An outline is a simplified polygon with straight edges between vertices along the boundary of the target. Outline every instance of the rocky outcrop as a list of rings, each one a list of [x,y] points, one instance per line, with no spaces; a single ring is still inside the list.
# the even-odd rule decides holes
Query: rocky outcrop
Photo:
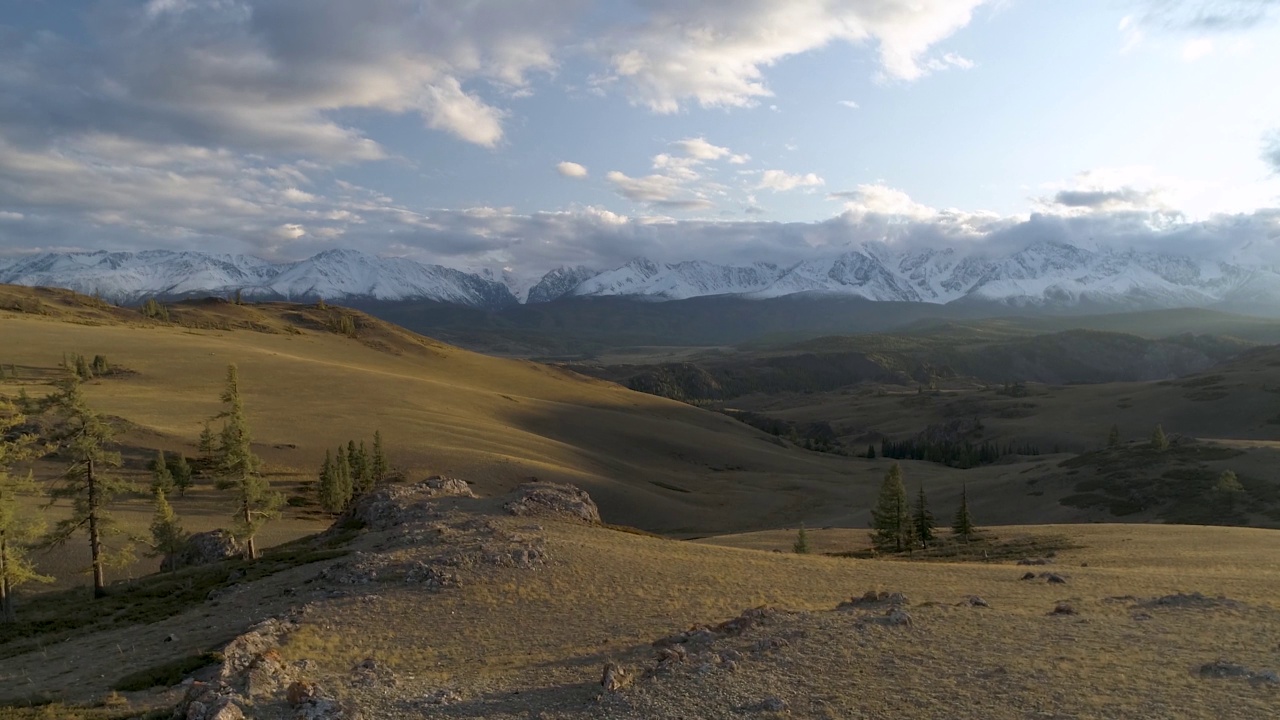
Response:
[[[183,568],[210,564],[230,559],[243,557],[246,551],[244,545],[234,538],[229,531],[220,529],[191,535],[181,551],[168,555],[162,560],[161,569],[165,571],[171,571]]]
[[[540,517],[578,521],[596,525],[601,523],[599,511],[595,503],[585,491],[573,485],[544,482],[530,482],[517,489],[518,496],[504,506],[512,515]]]

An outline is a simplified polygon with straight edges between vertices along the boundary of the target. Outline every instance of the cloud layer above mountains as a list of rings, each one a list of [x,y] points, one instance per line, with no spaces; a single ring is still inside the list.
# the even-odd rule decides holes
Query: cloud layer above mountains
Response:
[[[519,141],[521,105],[558,92],[618,102],[647,117],[769,110],[781,91],[773,72],[786,60],[837,48],[866,56],[854,71],[884,86],[966,74],[975,62],[945,45],[995,0],[612,0],[546,0],[541,2],[408,0],[152,0],[142,3],[68,2],[76,20],[0,21],[0,252],[64,249],[218,248],[282,260],[342,245],[461,267],[511,266],[533,275],[562,264],[608,267],[640,255],[658,260],[793,261],[871,240],[924,245],[1005,245],[1048,240],[1214,252],[1280,253],[1277,211],[1265,209],[1187,220],[1157,183],[1071,179],[1059,187],[1026,191],[1034,215],[934,208],[887,182],[842,185],[805,167],[786,167],[782,150],[767,157],[710,133],[679,134],[654,141],[645,168],[625,170],[583,157],[547,157],[546,175],[596,193],[542,210],[495,207],[479,193],[469,206],[441,208],[410,191],[390,192],[355,171],[428,172],[399,156],[377,129],[385,125],[451,139],[464,148],[499,156]],[[1268,21],[1280,5],[1272,0],[1150,0],[1135,4],[1143,24],[1182,30],[1236,30]],[[816,222],[749,221],[716,214],[731,198],[740,214],[759,216],[771,199],[799,196],[830,201]],[[1280,174],[1280,138],[1264,146],[1263,156]],[[845,115],[865,115],[865,103],[843,100]]]

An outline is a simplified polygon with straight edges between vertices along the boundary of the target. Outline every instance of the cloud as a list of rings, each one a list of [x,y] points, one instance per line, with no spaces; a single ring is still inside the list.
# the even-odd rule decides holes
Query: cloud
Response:
[[[1186,30],[1200,32],[1219,32],[1245,30],[1266,23],[1280,13],[1280,0],[1138,0],[1143,9],[1140,19],[1146,24],[1170,30]]]
[[[856,102],[851,100],[841,100],[837,102],[837,104],[847,108],[854,109],[859,109],[860,105]]]
[[[764,79],[763,69],[788,57],[816,50],[835,42],[876,45],[881,76],[885,79],[911,81],[948,66],[963,67],[968,61],[953,54],[931,59],[926,54],[930,48],[968,24],[974,10],[987,0],[792,0],[784,3],[771,0],[705,0],[695,3],[678,0],[647,0],[641,4],[650,12],[637,25],[616,31],[596,46],[610,65],[610,72],[596,80],[600,85],[621,82],[632,101],[661,113],[676,113],[683,101],[691,100],[704,107],[744,107],[772,94]]]
[[[1264,147],[1263,158],[1272,168],[1275,173],[1280,174],[1280,130],[1276,130],[1271,133],[1264,140]]]
[[[1206,38],[1197,38],[1186,42],[1183,46],[1182,51],[1182,56],[1185,61],[1192,62],[1212,54],[1214,50],[1214,44],[1212,39]]]
[[[1129,186],[1112,190],[1061,190],[1053,198],[1053,203],[1071,208],[1087,208],[1093,210],[1112,210],[1150,207],[1156,199],[1156,192],[1151,190],[1140,190]]]
[[[820,186],[825,183],[824,179],[813,173],[809,173],[802,175],[788,173],[784,171],[771,169],[763,171],[755,189],[767,189],[777,192],[788,191],[799,188]]]
[[[935,210],[912,200],[907,193],[881,184],[862,184],[853,190],[830,193],[828,199],[845,201],[845,212],[850,215],[859,217],[874,216],[915,219],[920,220],[933,217],[938,214]]]
[[[611,171],[604,177],[608,182],[614,185],[616,191],[625,198],[639,202],[664,202],[673,199],[681,190],[681,183],[675,178],[665,175],[653,174],[642,177],[630,177],[620,171]]]
[[[587,169],[582,165],[574,162],[566,161],[561,161],[556,167],[558,173],[564,177],[575,178],[585,178],[589,175]]]
[[[51,33],[0,29],[0,91],[10,101],[3,123],[11,137],[97,132],[164,142],[282,155],[303,155],[338,162],[378,159],[387,153],[380,145],[336,118],[344,109],[418,115],[426,127],[448,133],[470,143],[491,147],[502,141],[505,112],[485,99],[484,89],[510,90],[528,87],[530,75],[556,69],[555,49],[573,28],[572,17],[582,2],[512,5],[494,0],[464,3],[369,0],[358,4],[304,0],[219,0],[212,2],[99,3],[85,21],[90,37],[72,42]]]

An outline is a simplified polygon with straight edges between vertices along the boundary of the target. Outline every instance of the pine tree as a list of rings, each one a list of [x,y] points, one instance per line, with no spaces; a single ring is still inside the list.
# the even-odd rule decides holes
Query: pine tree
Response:
[[[205,421],[203,430],[200,434],[198,447],[199,451],[205,455],[207,459],[211,458],[217,447],[216,442],[216,437],[210,425],[209,421]]]
[[[319,502],[326,511],[332,513],[340,512],[348,503],[350,499],[349,487],[345,487],[338,469],[332,459],[332,452],[327,449],[325,459],[320,471],[318,487]]]
[[[363,447],[357,447],[354,440],[350,440],[347,445],[346,457],[349,464],[349,477],[353,495],[362,495],[370,489],[370,484],[366,469],[367,464]]]
[[[253,452],[251,446],[251,435],[238,385],[238,372],[235,364],[230,364],[227,373],[226,388],[221,397],[226,409],[221,414],[225,422],[215,457],[218,490],[234,490],[233,534],[244,541],[249,559],[257,559],[256,535],[266,521],[278,517],[283,500],[280,494],[271,490],[268,481],[260,475],[261,461]]]
[[[960,505],[953,519],[952,528],[953,535],[962,539],[966,542],[970,541],[977,533],[977,530],[973,523],[970,513],[967,501],[967,487],[962,485],[962,492]]]
[[[148,556],[155,557],[166,557],[176,554],[182,550],[189,536],[183,528],[177,515],[168,501],[165,492],[157,488],[154,492],[154,514],[150,529],[152,540],[152,548]]]
[[[1168,449],[1168,440],[1160,424],[1157,424],[1153,432],[1151,439],[1151,447],[1158,451],[1162,451]]]
[[[105,596],[105,571],[107,567],[123,566],[133,561],[132,545],[126,542],[113,549],[108,548],[106,539],[124,534],[116,525],[108,510],[117,496],[134,490],[132,485],[107,473],[108,468],[121,466],[120,455],[105,448],[115,436],[112,426],[88,406],[81,392],[78,378],[71,378],[64,382],[53,404],[62,421],[54,438],[70,457],[71,463],[61,484],[49,490],[52,501],[67,499],[71,501],[71,516],[57,523],[47,538],[47,544],[54,546],[63,544],[79,531],[85,531],[89,540],[94,593],[95,599]]]
[[[876,450],[874,444],[869,444],[866,453],[866,458],[871,459],[876,459]]]
[[[913,534],[912,519],[906,494],[901,467],[895,462],[886,475],[880,491],[877,506],[872,511],[872,524],[875,531],[871,536],[874,547],[880,552],[903,552],[909,548]]]
[[[798,531],[797,538],[793,546],[793,551],[797,554],[807,554],[810,552],[805,525],[801,523]]]
[[[186,492],[193,484],[193,474],[192,469],[184,454],[179,453],[170,465],[170,470],[173,480],[173,486],[177,490],[180,497],[184,497]]]
[[[84,356],[76,353],[74,363],[74,372],[78,379],[83,380],[91,380],[94,376],[92,370],[88,362]]]
[[[1119,429],[1117,425],[1113,425],[1110,430],[1108,437],[1107,444],[1107,448],[1115,448],[1119,446],[1121,441]]]
[[[913,521],[915,537],[920,546],[926,548],[934,544],[935,540],[935,535],[934,531],[936,526],[933,515],[928,510],[925,492],[922,484],[918,493]]]
[[[175,482],[164,454],[163,450],[157,450],[157,454],[150,464],[150,468],[152,472],[152,481],[151,488],[153,493],[158,490],[162,492],[166,495],[172,493],[175,487]]]
[[[380,431],[375,431],[373,440],[371,466],[371,476],[373,484],[380,484],[384,481],[387,471],[387,461],[383,445],[382,437]]]
[[[340,445],[338,451],[335,462],[335,482],[338,494],[344,497],[349,498],[355,495],[355,491],[350,460],[346,448]]]
[[[27,546],[44,532],[42,518],[18,505],[19,496],[36,493],[36,486],[30,475],[14,475],[12,471],[15,463],[32,459],[43,451],[34,435],[10,433],[14,428],[20,426],[26,419],[6,400],[0,397],[0,623],[16,623],[15,587],[30,582],[49,582],[53,579],[38,574],[27,555]]]
[[[94,375],[101,376],[106,375],[110,373],[110,367],[109,363],[104,355],[99,354],[95,355],[91,364],[91,369]]]

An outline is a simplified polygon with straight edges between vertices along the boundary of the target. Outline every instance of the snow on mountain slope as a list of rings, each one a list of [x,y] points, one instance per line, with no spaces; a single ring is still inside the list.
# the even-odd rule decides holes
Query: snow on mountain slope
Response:
[[[332,250],[298,262],[275,264],[248,256],[215,255],[193,252],[149,251],[137,253],[49,253],[11,260],[0,266],[0,283],[34,286],[64,287],[117,302],[136,302],[148,297],[176,297],[198,295],[224,295],[238,291],[251,298],[314,299],[320,297],[333,300],[356,298],[387,300],[425,299],[485,307],[498,307],[518,302],[503,284],[437,265],[423,265],[404,258],[385,258],[350,250]]]
[[[1000,303],[1018,307],[1104,305],[1122,308],[1230,306],[1239,310],[1280,308],[1280,272],[1277,268],[1172,254],[1042,243],[1001,255],[953,248],[904,250],[885,243],[867,243],[833,256],[783,266],[767,263],[732,265],[698,261],[660,264],[641,257],[603,273],[581,266],[554,269],[536,282],[510,268],[464,271],[349,250],[330,250],[296,262],[275,264],[249,256],[166,251],[130,253],[52,253],[0,259],[0,283],[65,287],[118,302],[138,302],[148,297],[177,297],[241,292],[252,298],[315,299],[430,300],[479,307],[504,307],[523,301],[538,303],[565,297],[621,296],[657,300],[675,300],[714,295],[771,298],[800,293],[833,294],[883,301],[941,303],[971,301]]]
[[[531,304],[549,302],[569,294],[582,283],[598,274],[598,272],[583,266],[557,268],[547,273],[534,285],[530,288],[524,301]]]
[[[731,266],[695,261],[672,264],[658,264],[645,259],[635,259],[618,269],[601,273],[583,282],[571,291],[576,296],[611,295],[636,295],[668,300],[723,294],[742,294],[764,289],[774,283],[784,273],[778,266],[767,263],[757,263],[746,266]]]

